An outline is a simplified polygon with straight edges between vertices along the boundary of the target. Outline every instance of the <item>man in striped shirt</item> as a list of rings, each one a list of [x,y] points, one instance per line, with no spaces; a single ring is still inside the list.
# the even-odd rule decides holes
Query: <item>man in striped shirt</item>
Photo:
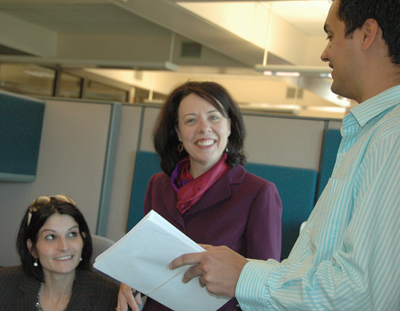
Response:
[[[171,263],[171,269],[188,264],[196,264],[185,273],[184,283],[196,276],[200,276],[200,283],[216,295],[236,296],[242,310],[400,310],[400,76],[400,0],[333,0],[324,28],[329,41],[321,57],[333,70],[332,91],[339,95],[356,100],[360,104],[353,108],[343,120],[341,131],[342,137],[333,173],[288,258],[280,263],[274,260],[260,261],[243,258],[228,248],[206,246],[206,252],[181,256]]]

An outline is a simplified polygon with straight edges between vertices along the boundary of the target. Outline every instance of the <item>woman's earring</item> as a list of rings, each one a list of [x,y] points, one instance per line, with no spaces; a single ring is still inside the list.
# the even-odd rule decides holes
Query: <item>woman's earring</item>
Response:
[[[81,256],[80,261],[82,261],[82,257]]]
[[[182,141],[178,146],[178,151],[180,154],[183,150],[183,146]]]
[[[33,264],[34,267],[38,267],[38,260],[39,259],[35,258],[35,262]]]

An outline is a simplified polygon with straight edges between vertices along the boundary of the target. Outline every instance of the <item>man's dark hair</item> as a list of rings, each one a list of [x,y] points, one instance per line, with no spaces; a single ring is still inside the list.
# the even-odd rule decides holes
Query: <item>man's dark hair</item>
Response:
[[[400,64],[400,0],[333,0],[333,2],[339,2],[338,14],[338,18],[344,22],[346,26],[346,36],[351,36],[354,31],[362,27],[367,19],[372,18],[376,20],[383,32],[383,39],[388,46],[390,56],[394,64]]]

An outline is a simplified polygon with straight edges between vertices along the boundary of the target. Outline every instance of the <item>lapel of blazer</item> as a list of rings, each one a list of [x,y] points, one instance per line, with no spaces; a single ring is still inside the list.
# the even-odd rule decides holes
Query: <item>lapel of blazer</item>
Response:
[[[225,200],[231,196],[231,191],[232,185],[237,184],[241,184],[243,180],[246,171],[241,165],[237,165],[231,169],[223,176],[209,189],[204,193],[200,200],[193,205],[189,210],[185,216],[188,216],[197,212],[203,210],[224,200]]]
[[[164,183],[161,194],[163,202],[165,206],[165,208],[170,216],[174,221],[174,225],[180,229],[184,230],[185,232],[185,225],[183,219],[176,206],[177,204],[177,196],[171,184],[171,179],[172,178],[168,177],[167,181]]]
[[[88,311],[92,310],[92,307],[94,303],[93,299],[95,299],[93,290],[91,286],[90,272],[82,270],[77,269],[76,272],[74,286],[71,298],[67,308],[67,310],[73,310]]]
[[[23,293],[25,297],[23,300],[25,302],[24,305],[26,306],[26,310],[33,310],[36,302],[37,301],[37,297],[40,287],[40,282],[39,282],[35,279],[33,277],[29,277],[22,272],[23,274],[19,284],[19,290]]]
[[[79,270],[76,270],[76,280],[74,286],[73,293],[69,304],[68,305],[67,310],[71,310],[90,311],[92,310],[94,295],[93,291],[91,287],[91,280],[88,272]],[[40,283],[33,278],[29,277],[24,274],[21,279],[19,286],[19,288],[24,295],[26,295],[24,301],[24,310],[33,310],[36,302],[38,292],[40,287]],[[83,305],[82,302],[86,302]]]

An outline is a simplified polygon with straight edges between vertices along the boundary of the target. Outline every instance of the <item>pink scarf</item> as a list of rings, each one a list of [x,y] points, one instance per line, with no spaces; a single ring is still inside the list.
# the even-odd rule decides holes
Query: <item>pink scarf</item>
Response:
[[[207,190],[232,167],[225,162],[228,154],[224,153],[219,161],[211,168],[206,172],[195,179],[194,180],[189,171],[190,167],[190,161],[188,157],[180,161],[171,176],[172,185],[177,193],[177,207],[181,215],[184,215],[190,208],[193,205],[198,201]]]

